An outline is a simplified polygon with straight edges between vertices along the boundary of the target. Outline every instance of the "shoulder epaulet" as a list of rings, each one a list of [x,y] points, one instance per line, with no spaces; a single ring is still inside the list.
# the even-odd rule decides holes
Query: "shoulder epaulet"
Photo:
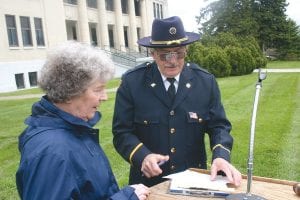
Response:
[[[125,75],[131,73],[135,71],[137,71],[143,69],[144,69],[151,66],[152,63],[150,62],[146,62],[144,63],[143,63],[134,67],[135,68],[130,69],[123,74]]]
[[[188,62],[187,64],[186,62],[186,66],[187,66],[194,70],[198,70],[208,74],[212,74],[205,69],[194,63],[192,63]]]

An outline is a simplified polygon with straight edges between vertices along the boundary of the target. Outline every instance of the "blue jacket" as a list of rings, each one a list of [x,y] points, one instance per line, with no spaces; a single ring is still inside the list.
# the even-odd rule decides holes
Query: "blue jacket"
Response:
[[[131,165],[129,181],[130,184],[141,182],[148,186],[156,184],[163,181],[162,176],[172,173],[179,172],[191,167],[203,168],[207,168],[207,161],[204,137],[206,133],[209,135],[211,148],[213,154],[213,158],[220,157],[229,161],[233,140],[230,134],[231,124],[227,119],[221,101],[219,89],[216,81],[213,75],[191,63],[186,63],[180,75],[178,88],[175,99],[173,103],[167,94],[161,75],[155,62],[153,63],[145,63],[126,73],[122,78],[122,82],[117,92],[113,122],[114,145],[116,149]],[[161,166],[163,173],[160,177],[148,179],[141,174],[141,165],[144,158],[151,153],[156,153],[170,156],[169,162]]]
[[[32,115],[24,121],[28,126],[19,137],[19,150],[21,154],[20,164],[16,176],[16,182],[18,191],[21,199],[28,200],[60,200],[71,199],[104,200],[108,199],[125,200],[134,200],[138,199],[134,192],[134,188],[128,186],[121,190],[119,189],[108,160],[99,144],[98,133],[98,129],[91,128],[100,120],[101,115],[97,112],[94,118],[87,122],[59,109],[44,97],[40,101],[34,104],[32,108]]]

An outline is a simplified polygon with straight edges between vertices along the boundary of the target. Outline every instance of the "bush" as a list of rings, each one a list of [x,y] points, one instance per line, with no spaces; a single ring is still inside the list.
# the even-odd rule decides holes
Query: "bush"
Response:
[[[225,50],[228,57],[229,62],[232,68],[231,73],[231,75],[242,75],[252,73],[253,69],[254,70],[256,65],[256,61],[251,54],[250,50],[246,48],[232,47],[226,47],[226,49]]]
[[[196,42],[188,46],[187,53],[186,61],[195,63],[199,65],[201,65],[206,54],[206,47],[199,42]]]
[[[232,75],[242,75],[251,73],[255,68],[262,68],[266,67],[267,61],[259,47],[258,43],[254,37],[242,37],[244,38],[236,37],[230,33],[220,33],[214,36],[208,35],[204,35],[201,39],[201,43],[197,42],[190,45],[188,49],[188,54],[186,60],[193,62],[207,69],[211,72],[218,77],[222,77]],[[217,51],[214,53],[211,51]]]
[[[230,75],[231,71],[231,67],[228,61],[228,59],[226,53],[219,47],[214,47],[209,49],[208,53],[204,58],[202,66],[217,77],[225,77]]]
[[[246,37],[244,38],[240,38],[241,47],[249,50],[251,55],[254,59],[254,64],[251,71],[256,68],[265,68],[267,64],[267,59],[263,54],[260,48],[258,42],[254,39],[256,38],[250,37]]]

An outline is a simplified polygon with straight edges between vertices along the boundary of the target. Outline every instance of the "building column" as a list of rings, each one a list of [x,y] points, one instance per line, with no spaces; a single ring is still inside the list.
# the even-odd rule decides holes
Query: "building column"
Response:
[[[108,29],[107,18],[106,13],[105,0],[99,0],[97,1],[98,7],[98,15],[99,23],[98,27],[100,33],[101,47],[106,50],[110,50],[108,49],[110,48],[109,43]]]
[[[129,20],[130,28],[129,26],[130,31],[130,35],[129,48],[135,51],[138,51],[137,38],[137,32],[136,19],[135,8],[134,1],[136,0],[128,0],[129,8]]]
[[[116,26],[117,42],[116,48],[122,51],[126,51],[124,37],[124,32],[122,16],[121,0],[114,0],[115,10],[115,22]]]
[[[141,26],[142,24],[141,31],[141,37],[145,37],[151,34],[149,34],[148,26],[146,5],[146,0],[141,0],[140,2],[141,18],[141,23],[142,21]]]
[[[86,43],[90,44],[90,36],[89,29],[88,18],[87,9],[86,0],[78,0],[78,20],[79,28],[80,38],[80,42]]]

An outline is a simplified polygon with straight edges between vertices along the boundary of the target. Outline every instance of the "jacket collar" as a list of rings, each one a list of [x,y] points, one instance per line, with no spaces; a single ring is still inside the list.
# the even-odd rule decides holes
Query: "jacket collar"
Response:
[[[89,121],[85,121],[66,112],[60,109],[47,99],[47,96],[43,96],[39,102],[35,103],[32,107],[32,115],[26,119],[25,123],[32,126],[41,127],[67,128],[73,127],[76,126],[79,128],[85,128],[92,129],[92,128],[101,118],[101,114],[98,112],[96,112],[94,117],[90,120]]]

